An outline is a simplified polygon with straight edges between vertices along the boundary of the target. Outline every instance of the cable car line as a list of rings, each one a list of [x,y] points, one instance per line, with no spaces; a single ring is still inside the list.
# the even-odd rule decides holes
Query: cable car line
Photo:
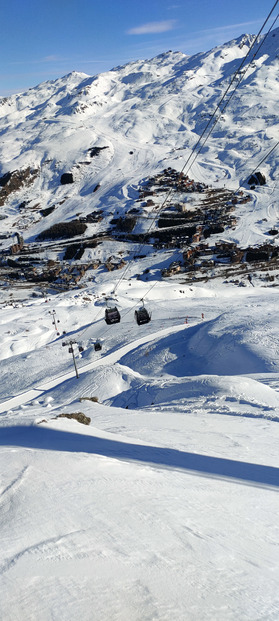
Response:
[[[279,143],[279,140],[272,148],[260,161],[252,172],[252,175],[259,167],[277,147]],[[147,312],[142,313],[142,316],[145,316],[146,321],[141,322],[137,321],[139,326],[151,320],[151,314]],[[123,314],[123,318],[134,309],[138,306],[138,302],[130,308]],[[145,298],[149,293],[158,283],[158,281],[154,281],[156,282],[145,292]],[[87,326],[81,334],[81,338],[85,331],[92,326]],[[98,347],[98,344],[96,340],[97,345],[97,349],[94,344],[95,351],[99,350],[103,347]],[[106,322],[109,324],[118,323],[120,319],[117,321]],[[116,311],[120,314],[116,307],[110,310]],[[140,312],[141,308],[137,310],[139,311],[135,311],[135,315]],[[237,193],[241,186],[240,185],[234,193]],[[108,328],[104,333],[104,336],[108,332]],[[95,323],[98,319],[98,314],[95,321]],[[180,253],[177,250],[175,254]],[[150,316],[147,321],[147,315]],[[119,279],[118,286],[121,279]],[[137,315],[135,319],[137,320]],[[144,302],[143,305],[144,307]],[[100,312],[99,315],[100,317]]]
[[[277,147],[279,145],[279,141],[277,141],[277,142],[272,148],[261,160],[257,165],[249,176],[252,176],[261,165],[268,157]]]
[[[259,32],[256,36],[241,64],[234,74],[229,85],[220,100],[207,124],[184,165],[181,171],[181,175],[183,173],[188,164],[189,166],[185,174],[187,174],[197,158],[200,152],[205,145],[215,126],[231,100],[240,84],[244,78],[246,73],[262,46],[267,36],[279,17],[277,16],[260,44],[257,50],[247,65],[243,73],[242,72],[242,67],[250,53],[258,38],[269,18],[279,0],[277,0],[273,8],[269,14]],[[210,129],[204,141],[195,155],[193,162],[189,163],[196,150],[218,111],[220,109],[220,114]],[[227,102],[221,110],[221,105],[236,78],[239,73],[239,78],[237,83]]]
[[[229,85],[222,96],[202,133],[182,168],[180,172],[180,177],[186,168],[205,134],[221,106],[227,94],[235,80],[239,77],[238,81],[226,104],[225,104],[206,137],[198,152],[195,155],[194,159],[189,166],[186,173],[187,175],[191,167],[196,160],[201,150],[205,145],[208,139],[220,117],[231,100],[241,82],[244,78],[245,74],[261,48],[268,34],[278,18],[278,15],[273,22],[265,36],[261,42],[257,50],[246,67],[244,74],[240,73],[249,55],[257,41],[277,5],[279,0],[276,0],[273,6],[261,27],[257,35],[256,35],[240,65],[233,75]],[[162,203],[145,234],[143,239],[146,238],[152,229],[152,225],[174,192],[175,190],[171,188]],[[130,268],[134,260],[133,257],[121,275],[118,282],[114,288],[115,293],[120,283],[123,279]],[[141,242],[139,248],[143,248],[143,242]]]
[[[242,81],[250,66],[259,52],[269,33],[278,19],[278,14],[269,29],[260,43],[256,51],[243,71],[242,68],[252,50],[258,41],[259,37],[277,5],[279,0],[276,0],[273,6],[258,33],[255,37],[240,65],[233,75],[228,86],[216,107],[198,140],[194,146],[189,156],[183,166],[180,172],[180,177],[189,163],[188,172],[193,164],[196,160],[200,152],[205,145],[215,126],[234,95],[238,87]],[[175,191],[174,187],[169,189],[160,207],[157,206],[155,215],[143,236],[143,240],[137,247],[137,254],[144,245],[144,240],[150,232],[155,221]],[[116,306],[115,307],[107,308],[105,312],[105,320],[109,327],[114,323],[119,323],[121,318],[120,314]],[[114,295],[121,282],[135,260],[136,255],[134,251],[134,255],[127,265],[123,272],[116,283],[113,290]],[[256,168],[274,151],[278,144],[278,141],[267,155],[262,159],[253,172],[255,172]],[[145,308],[144,305],[134,313],[139,326],[141,324],[138,320],[140,315],[140,311]],[[222,108],[220,108],[233,84],[234,89]],[[141,314],[145,316],[146,321],[141,322],[146,323],[152,318],[146,310]],[[221,112],[210,129],[209,128],[218,111]],[[195,153],[204,136],[205,138],[198,151]],[[150,288],[147,293],[158,283],[156,282]],[[131,307],[123,317],[135,307]],[[241,186],[239,184],[239,188],[234,192],[237,192]],[[190,163],[192,156],[194,160]],[[208,129],[209,133],[205,136]],[[82,334],[88,329],[87,327]]]

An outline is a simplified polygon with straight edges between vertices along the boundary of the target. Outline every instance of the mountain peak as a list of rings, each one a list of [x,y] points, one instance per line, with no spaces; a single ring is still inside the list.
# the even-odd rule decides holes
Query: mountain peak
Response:
[[[169,165],[178,170],[187,160],[218,106],[222,96],[247,53],[247,46],[253,39],[252,35],[244,35],[212,50],[190,57],[180,52],[167,51],[151,59],[134,61],[92,77],[84,73],[73,71],[58,79],[42,83],[21,95],[16,95],[0,102],[0,128],[1,134],[0,157],[1,174],[29,169],[41,171],[29,186],[20,188],[5,201],[8,216],[2,224],[9,228],[15,225],[19,205],[27,200],[39,204],[42,212],[65,200],[52,217],[52,225],[59,212],[62,220],[77,212],[83,213],[88,204],[107,210],[109,204],[122,206],[132,200],[134,184]],[[272,149],[276,132],[276,118],[274,112],[278,103],[277,91],[278,77],[275,66],[278,44],[278,28],[267,36],[236,90],[228,106],[218,112],[218,121],[200,151],[190,172],[191,177],[215,185],[226,184],[232,189],[239,187],[257,164]],[[267,178],[274,178],[276,166],[275,150],[265,162],[263,172]],[[39,233],[45,226],[42,218],[37,220],[30,218],[26,225],[30,235]],[[71,174],[75,183],[70,188],[61,188],[60,179],[63,173]],[[98,186],[98,191],[93,197],[93,189]],[[98,156],[90,157],[94,151]]]

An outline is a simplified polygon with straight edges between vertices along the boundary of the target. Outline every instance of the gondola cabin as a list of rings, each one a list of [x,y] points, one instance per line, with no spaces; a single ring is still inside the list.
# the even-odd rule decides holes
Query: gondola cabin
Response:
[[[116,306],[115,307],[107,308],[106,307],[105,314],[105,320],[108,325],[119,323],[121,318],[120,314]]]
[[[94,344],[94,350],[96,351],[100,351],[102,350],[102,346],[100,342],[101,341],[96,341]]]
[[[150,322],[151,318],[151,315],[150,315],[145,307],[142,307],[135,311],[135,318],[138,325],[142,325],[147,323]]]

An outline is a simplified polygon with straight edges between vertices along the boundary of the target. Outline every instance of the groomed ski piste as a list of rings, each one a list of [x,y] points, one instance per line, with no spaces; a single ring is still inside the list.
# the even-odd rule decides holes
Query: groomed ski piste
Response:
[[[279,396],[278,317],[274,310],[279,294],[274,290],[232,288],[222,289],[186,288],[182,294],[175,285],[160,283],[150,293],[148,307],[152,312],[152,322],[139,328],[133,319],[134,300],[141,297],[144,287],[141,283],[130,292],[121,285],[117,300],[124,319],[117,325],[107,327],[102,316],[94,323],[94,314],[100,315],[100,307],[89,289],[57,296],[55,307],[62,327],[67,325],[67,337],[82,343],[85,351],[77,355],[78,380],[67,347],[62,348],[63,336],[57,337],[49,312],[49,303],[43,299],[2,310],[1,413],[1,619],[21,619],[91,619],[276,619],[278,607],[278,526],[276,518],[278,505],[278,442]],[[89,427],[57,415],[81,412],[92,419]],[[95,352],[91,342],[106,332],[101,352]]]
[[[275,621],[279,619],[278,488],[279,358],[278,269],[274,281],[263,280],[254,265],[252,281],[219,277],[185,284],[183,274],[164,280],[160,271],[173,259],[174,250],[143,247],[143,259],[135,259],[136,246],[111,240],[85,252],[86,261],[118,254],[120,247],[127,262],[127,272],[106,272],[102,266],[73,289],[56,293],[15,283],[14,287],[0,286],[0,534],[0,620],[7,621]],[[47,218],[50,225],[102,207],[105,219],[118,210],[135,205],[139,181],[169,165],[180,170],[204,123],[205,102],[213,106],[251,39],[249,35],[191,59],[180,53],[168,53],[150,61],[139,61],[94,78],[74,73],[3,101],[1,173],[41,164],[40,175],[33,185],[11,196],[4,208],[3,230],[24,230],[25,241],[30,247],[47,222],[31,211],[18,214],[18,203],[27,199],[44,207],[58,206]],[[234,191],[271,148],[278,131],[275,109],[278,102],[278,28],[269,38],[231,109],[190,171],[193,178],[216,187],[226,184]],[[218,238],[253,246],[265,243],[268,230],[278,225],[277,161],[275,151],[263,166],[269,183],[252,191],[252,203],[237,206],[237,224]],[[107,146],[89,168],[73,168],[93,144]],[[109,326],[105,322],[106,299],[120,311],[121,323]],[[140,327],[133,316],[143,299],[152,320]],[[59,185],[60,172],[75,171],[75,183],[65,187]],[[81,413],[90,419],[89,426],[63,416]],[[89,233],[99,232],[101,225],[92,223]],[[47,257],[57,258],[45,242]],[[100,183],[99,193],[91,194],[96,183]],[[103,349],[95,351],[95,342],[99,341]],[[79,377],[75,374],[72,347]],[[279,240],[275,235],[272,242],[277,248]]]

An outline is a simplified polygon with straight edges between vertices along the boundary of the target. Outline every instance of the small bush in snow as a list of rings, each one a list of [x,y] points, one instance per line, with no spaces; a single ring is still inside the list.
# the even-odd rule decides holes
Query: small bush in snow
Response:
[[[78,413],[73,413],[69,414],[65,413],[64,414],[60,414],[55,418],[64,418],[73,419],[77,420],[77,422],[87,425],[89,425],[91,421],[90,417],[88,417],[81,412],[76,412]]]

